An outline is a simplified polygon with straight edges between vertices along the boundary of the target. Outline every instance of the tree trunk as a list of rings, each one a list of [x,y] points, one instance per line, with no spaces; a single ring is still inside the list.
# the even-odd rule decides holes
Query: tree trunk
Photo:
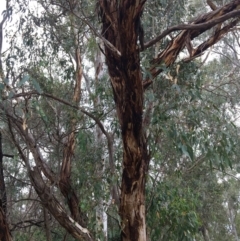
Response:
[[[0,240],[3,241],[12,241],[11,236],[7,221],[6,215],[7,207],[7,198],[6,194],[5,183],[3,173],[3,161],[2,142],[2,135],[0,131]]]
[[[210,241],[210,240],[207,228],[206,227],[204,223],[200,228],[199,230],[202,232],[203,237],[204,241]]]
[[[6,217],[7,209],[7,198],[6,194],[5,183],[3,173],[3,160],[2,141],[2,134],[0,131],[0,241],[10,241],[12,240]],[[8,17],[8,13],[9,9],[6,9],[6,13],[1,22],[0,23],[0,80],[4,81],[4,73],[2,63],[2,54],[3,34],[3,26]],[[2,94],[2,89],[0,94],[1,96]]]
[[[83,215],[80,209],[79,204],[79,200],[75,190],[72,186],[71,181],[71,174],[72,158],[73,158],[76,141],[77,118],[73,110],[69,119],[69,128],[66,133],[67,139],[63,152],[63,159],[61,169],[59,185],[61,192],[67,200],[68,205],[72,216],[74,220],[78,222],[85,227],[85,222],[83,219]],[[74,29],[73,24],[74,26],[74,20],[71,24],[72,31],[74,36],[75,46],[75,60],[76,64],[75,83],[72,99],[75,104],[79,105],[81,97],[82,70],[82,65],[80,49],[79,45],[78,32]]]
[[[98,204],[96,208],[96,231],[98,234],[102,234],[104,238],[103,240],[107,240],[108,233],[107,232],[107,220],[106,207],[104,207],[104,203],[108,203],[108,200],[104,200],[101,196],[98,201]],[[97,52],[95,58],[95,64],[94,62],[95,68],[95,90],[96,90],[102,75],[103,75],[104,71],[103,66],[103,59],[104,59],[100,50],[97,50]],[[105,169],[106,169],[105,165],[105,161],[102,156],[100,156],[100,160],[102,160],[97,164],[98,166],[97,177],[101,180],[104,175]],[[95,131],[95,135],[96,145],[101,147],[101,143],[103,142],[103,134],[101,130],[97,124]],[[97,94],[94,100],[94,109],[97,110],[100,103],[100,99],[98,95]]]
[[[121,128],[123,145],[123,170],[121,187],[120,206],[119,212],[122,221],[121,226],[121,235],[123,240],[146,241],[145,203],[145,190],[146,172],[148,168],[149,158],[146,141],[144,137],[142,122],[143,108],[143,93],[142,76],[140,67],[139,48],[137,44],[140,26],[140,18],[142,11],[144,1],[121,1],[119,4],[118,1],[110,1],[104,0],[100,2],[100,16],[102,17],[103,29],[102,33],[105,39],[110,42],[105,42],[105,48],[106,62],[108,66],[118,116]]]
[[[227,203],[228,204],[229,218],[232,231],[233,236],[234,236],[236,241],[239,241],[239,239],[236,226],[235,221],[234,211],[233,206],[233,201],[230,199],[232,198],[230,198]]]
[[[44,204],[42,208],[43,208],[44,221],[44,225],[46,234],[46,241],[52,241],[51,229],[50,226],[48,211],[45,207]]]
[[[150,71],[153,78],[157,76],[162,70],[158,67],[162,62],[168,67],[173,64],[182,49],[191,45],[191,41],[205,31],[221,23],[230,18],[227,14],[231,12],[231,18],[235,17],[240,13],[234,10],[239,8],[240,0],[233,1],[221,8],[201,16],[187,26],[176,26],[171,30],[167,30],[155,39],[144,45],[142,43],[143,30],[142,29],[140,19],[143,9],[144,4],[146,0],[99,0],[99,13],[102,23],[102,33],[105,50],[106,61],[108,68],[115,102],[122,133],[123,149],[123,168],[120,203],[120,214],[122,221],[122,240],[146,240],[145,207],[145,178],[149,163],[149,158],[146,139],[144,138],[143,123],[142,119],[143,111],[143,84],[145,89],[153,81],[149,80],[143,80],[140,67],[139,50],[151,46],[173,31],[182,30],[168,45],[156,58],[152,60],[152,67]],[[223,27],[218,27],[211,37],[194,49],[189,47],[189,61],[193,59],[222,38],[239,20],[235,19]],[[137,43],[139,39],[141,48]]]

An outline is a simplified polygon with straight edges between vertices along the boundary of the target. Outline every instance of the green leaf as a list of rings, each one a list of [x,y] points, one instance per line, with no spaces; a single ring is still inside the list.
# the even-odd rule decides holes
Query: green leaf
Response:
[[[180,146],[181,150],[183,154],[187,156],[193,161],[194,156],[193,153],[192,147],[188,145],[183,145],[185,144],[181,145]]]
[[[10,91],[9,95],[8,93],[8,98],[11,99],[14,95],[15,93],[12,91]]]
[[[194,155],[192,147],[189,145],[187,145],[187,151],[191,160],[193,161],[194,159]]]
[[[22,80],[18,82],[17,87],[21,87],[26,81],[29,81],[29,75],[24,75],[22,79],[20,79]]]
[[[3,85],[5,84],[0,83],[0,90],[3,90],[5,86]]]
[[[179,85],[177,84],[173,84],[171,88],[176,90],[179,95],[181,93],[181,89]]]
[[[34,87],[37,91],[37,92],[41,94],[43,92],[38,82],[34,79],[33,78],[32,83]]]
[[[10,84],[9,83],[9,79],[8,78],[4,78],[3,80],[6,85]]]

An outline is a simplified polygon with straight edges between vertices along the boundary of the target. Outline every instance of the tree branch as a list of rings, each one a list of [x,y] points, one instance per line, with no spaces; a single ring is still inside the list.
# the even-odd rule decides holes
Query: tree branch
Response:
[[[108,133],[105,129],[103,125],[99,119],[95,116],[89,112],[84,109],[84,108],[74,105],[71,103],[67,101],[52,95],[47,93],[40,93],[36,91],[29,91],[31,92],[27,92],[15,94],[9,99],[15,99],[21,97],[35,95],[44,96],[50,98],[66,105],[77,110],[79,110],[83,113],[85,114],[96,122],[103,133],[106,137],[108,134]],[[6,100],[9,98],[5,97],[4,100]]]
[[[205,23],[195,23],[195,22],[188,24],[184,24],[176,25],[165,30],[159,35],[154,39],[149,41],[148,42],[144,44],[144,49],[146,49],[152,46],[156,43],[161,40],[165,37],[171,33],[175,31],[186,30],[202,30],[206,31],[206,30],[211,28],[216,25],[225,21],[231,18],[238,17],[240,16],[240,10],[236,10],[226,14],[225,15],[209,21]]]
[[[162,33],[161,38],[165,36],[169,33],[177,29],[183,28],[183,30],[175,37],[171,40],[167,46],[163,51],[159,53],[157,57],[151,61],[152,67],[150,68],[151,78],[145,79],[143,83],[144,90],[151,84],[153,79],[160,74],[164,70],[159,66],[163,64],[167,67],[171,66],[177,58],[181,50],[183,50],[186,46],[192,40],[207,30],[218,24],[220,24],[225,21],[231,18],[240,16],[240,0],[236,0],[224,6],[204,15],[197,18],[192,24],[184,25],[179,25],[166,30]],[[199,56],[207,49],[213,45],[221,39],[227,33],[233,28],[234,28],[239,21],[239,17],[223,27],[222,29],[220,25],[217,29],[209,39],[205,41],[196,48],[191,50],[189,58],[185,59],[184,62],[190,61],[195,58]]]
[[[217,8],[217,7],[211,0],[207,0],[207,4],[209,5],[212,10],[216,10]]]
[[[14,158],[14,155],[7,154],[3,154],[3,158],[4,157]]]

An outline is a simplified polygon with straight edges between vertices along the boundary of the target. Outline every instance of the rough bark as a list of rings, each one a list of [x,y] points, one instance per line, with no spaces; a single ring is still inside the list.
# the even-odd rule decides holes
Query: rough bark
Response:
[[[10,241],[12,240],[8,225],[6,220],[6,216],[2,208],[0,206],[0,240],[3,241]]]
[[[121,128],[123,144],[123,170],[121,187],[120,206],[119,213],[122,221],[121,225],[122,233],[122,240],[146,240],[145,205],[145,187],[146,175],[149,159],[146,142],[144,136],[142,125],[143,105],[143,95],[142,76],[140,67],[139,50],[137,43],[139,35],[140,19],[142,12],[144,1],[122,1],[119,3],[116,1],[104,1],[99,1],[103,26],[102,32],[104,37],[118,50],[121,56],[117,55],[105,44],[105,53],[113,91],[118,116]]]

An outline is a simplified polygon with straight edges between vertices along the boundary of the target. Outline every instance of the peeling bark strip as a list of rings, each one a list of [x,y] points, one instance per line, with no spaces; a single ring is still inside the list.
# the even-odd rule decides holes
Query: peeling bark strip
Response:
[[[218,22],[214,22],[217,18],[222,17],[227,14],[233,11],[238,9],[240,6],[240,0],[236,0],[228,4],[223,7],[199,17],[194,21],[190,24],[192,25],[196,25],[200,24],[210,22],[206,26],[200,29],[197,29],[197,26],[195,27],[196,29],[184,30],[179,34],[172,40],[164,51],[159,54],[157,58],[153,63],[159,63],[163,60],[165,62],[166,66],[170,66],[176,59],[180,51],[186,46],[187,42],[192,40],[201,34],[214,26],[218,24]],[[217,42],[220,38],[219,37],[219,30],[218,33],[213,35],[212,38],[212,42],[211,46]],[[235,24],[232,26],[230,23],[229,28],[225,28],[225,31],[222,31],[221,36],[222,34],[227,33],[228,29],[234,26],[238,22],[234,21]],[[199,54],[200,52],[198,48],[198,51],[194,50],[190,54],[191,56],[195,56]],[[234,17],[239,17],[240,13],[237,13],[239,14]],[[206,49],[202,49],[201,48],[202,52],[207,49],[205,48]]]
[[[140,18],[145,1],[132,1],[127,0],[123,1],[116,1],[100,0],[100,14],[103,26],[102,30],[103,36],[121,53],[121,57],[116,55],[105,45],[106,60],[110,76],[118,116],[122,132],[123,148],[123,169],[121,189],[120,215],[122,220],[122,240],[146,241],[145,207],[145,177],[149,161],[147,146],[142,127],[143,103],[143,95],[142,76],[140,66],[139,49],[137,42],[139,35]]]

